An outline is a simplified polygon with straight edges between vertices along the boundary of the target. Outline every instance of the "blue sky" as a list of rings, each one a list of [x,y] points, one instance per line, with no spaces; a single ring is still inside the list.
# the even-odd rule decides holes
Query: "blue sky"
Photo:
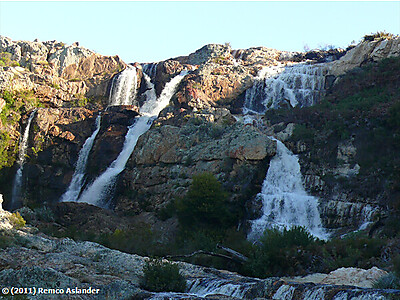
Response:
[[[0,4],[0,34],[16,40],[57,40],[70,44],[79,40],[80,45],[105,55],[119,55],[125,62],[151,62],[188,54],[208,43],[222,43],[229,42],[234,49],[264,46],[281,50],[303,51],[305,45],[312,48],[329,44],[344,48],[354,40],[358,41],[366,34],[384,30],[396,34],[400,34],[400,2],[365,2],[361,1],[351,2],[304,2],[300,1],[290,2],[242,2],[238,1],[206,2],[126,2],[98,2],[94,1],[84,2],[2,2]]]

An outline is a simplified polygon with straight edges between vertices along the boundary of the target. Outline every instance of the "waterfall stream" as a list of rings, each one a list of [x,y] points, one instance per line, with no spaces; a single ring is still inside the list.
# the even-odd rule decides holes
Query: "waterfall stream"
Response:
[[[155,97],[155,93],[150,90],[147,96],[149,97],[140,109],[141,116],[136,118],[134,124],[128,127],[128,131],[126,135],[124,144],[122,150],[119,155],[104,172],[91,183],[84,191],[78,200],[78,202],[84,202],[103,207],[107,207],[109,203],[107,203],[107,197],[110,193],[114,185],[117,176],[123,171],[128,160],[133,151],[139,137],[151,127],[152,123],[161,111],[161,110],[167,106],[178,85],[187,73],[187,71],[182,71],[179,75],[175,76],[171,81],[166,84],[162,92],[158,98]]]
[[[20,142],[19,153],[17,163],[19,167],[16,173],[13,185],[12,192],[12,197],[10,206],[10,210],[16,209],[18,206],[20,201],[22,181],[23,170],[25,161],[28,144],[29,134],[31,123],[35,115],[37,110],[32,111],[27,122],[23,135],[21,137]]]
[[[289,105],[292,107],[298,106],[302,107],[314,105],[319,101],[325,92],[325,76],[329,70],[321,64],[313,64],[298,63],[291,65],[281,65],[264,67],[254,79],[254,85],[246,91],[243,113],[262,113],[271,108],[278,108],[284,105]]]
[[[326,239],[327,235],[322,225],[318,209],[318,199],[307,194],[303,186],[298,158],[286,148],[282,142],[276,140],[277,144],[277,153],[271,161],[266,177],[263,183],[262,190],[257,196],[263,202],[263,215],[259,219],[252,221],[251,231],[247,237],[251,240],[255,240],[259,238],[267,228],[277,227],[281,229],[296,226],[304,226],[310,233],[319,238]]]
[[[137,87],[137,81],[138,81],[136,68],[130,65],[127,65],[126,69],[113,79],[110,94],[109,102],[109,106],[124,105],[132,105],[134,100],[135,100]]]
[[[84,179],[85,175],[86,167],[89,155],[94,143],[96,137],[100,129],[101,125],[101,114],[99,114],[96,119],[96,129],[92,134],[85,142],[81,150],[80,150],[74,173],[71,180],[70,184],[67,189],[67,190],[62,196],[60,202],[70,201],[76,201],[78,198],[84,183]]]
[[[280,229],[296,226],[304,226],[312,235],[325,240],[328,236],[322,225],[318,209],[318,199],[307,194],[303,186],[298,158],[286,148],[282,142],[277,140],[277,152],[271,162],[260,193],[256,196],[263,205],[262,217],[253,221],[248,238],[253,241],[258,239],[266,229],[276,227]],[[299,63],[291,65],[268,66],[261,69],[255,78],[253,86],[246,91],[243,111],[245,120],[252,119],[254,115],[262,114],[268,109],[279,108],[282,104],[292,106],[309,106],[317,103],[325,91],[325,76],[329,70],[324,66]]]

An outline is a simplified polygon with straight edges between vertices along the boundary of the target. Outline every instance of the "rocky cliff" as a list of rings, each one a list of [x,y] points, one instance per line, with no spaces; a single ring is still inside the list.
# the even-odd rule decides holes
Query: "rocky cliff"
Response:
[[[271,160],[276,154],[276,143],[271,136],[281,141],[298,156],[306,190],[319,199],[319,209],[323,225],[334,236],[367,227],[371,236],[389,229],[398,221],[398,159],[394,155],[398,149],[398,103],[400,38],[386,38],[366,39],[349,49],[315,50],[303,53],[281,51],[264,47],[234,50],[228,45],[207,45],[191,54],[152,64],[133,63],[136,91],[130,105],[109,107],[108,99],[113,85],[128,65],[117,57],[102,56],[77,44],[67,45],[58,42],[16,41],[1,36],[0,45],[1,135],[0,156],[0,191],[5,197],[5,207],[9,206],[12,196],[12,182],[18,166],[16,160],[21,137],[31,111],[37,109],[29,134],[26,162],[24,166],[22,202],[27,207],[20,212],[38,227],[58,236],[76,236],[79,231],[88,239],[96,232],[96,241],[100,235],[112,235],[116,232],[141,233],[133,238],[135,242],[147,234],[163,241],[155,245],[163,249],[176,240],[179,229],[177,218],[170,210],[173,203],[186,195],[196,174],[210,172],[218,179],[228,196],[228,206],[233,212],[234,224],[244,235],[247,231],[251,220],[260,217],[262,210],[259,194]],[[167,83],[184,69],[189,72],[179,84],[168,105],[158,116],[149,130],[139,137],[133,153],[109,193],[111,211],[80,203],[57,203],[71,181],[82,146],[95,129],[95,118],[101,113],[102,121],[87,162],[83,188],[111,165],[123,148],[126,134],[154,86],[155,95],[160,96]],[[266,79],[274,80],[274,93],[284,96],[272,105],[260,102],[258,114],[243,116],[243,109],[250,94],[260,92],[262,99],[267,88]],[[94,251],[96,257],[108,251],[97,245],[46,238],[52,247],[48,252],[53,254],[66,245],[62,253],[73,252],[77,261],[86,259],[72,251]],[[321,83],[314,101],[296,102],[290,101],[297,90],[308,90],[317,86],[308,68],[324,70],[318,74]],[[44,259],[37,250],[5,249],[6,257],[30,255],[40,261]],[[137,286],[118,269],[120,288],[136,296]],[[84,281],[83,275],[94,270],[84,268],[78,275],[56,274],[71,283]],[[111,277],[103,274],[90,279],[93,284],[111,285]],[[2,271],[9,282],[17,279],[14,271]],[[28,235],[27,240],[43,251],[36,236]],[[293,71],[296,66],[307,66],[305,73],[298,74]],[[393,258],[396,247],[390,244],[387,256]],[[46,218],[39,209],[44,207],[52,212]],[[285,81],[288,75],[295,74],[295,80]],[[264,295],[273,295],[271,291],[256,292]],[[250,279],[256,287],[262,283]],[[48,274],[39,266],[37,272]],[[295,290],[289,286],[281,289]],[[383,151],[380,144],[386,145]]]

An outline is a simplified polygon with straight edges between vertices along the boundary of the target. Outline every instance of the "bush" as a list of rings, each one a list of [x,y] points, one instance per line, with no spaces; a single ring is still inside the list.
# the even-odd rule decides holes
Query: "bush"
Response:
[[[400,281],[398,277],[396,277],[394,273],[390,273],[386,275],[381,277],[376,281],[373,284],[373,288],[380,289],[399,289],[400,287]]]
[[[9,219],[12,225],[17,229],[23,228],[25,226],[26,222],[20,214],[19,212],[15,212],[17,213],[12,213],[12,214]]]
[[[390,39],[388,40],[395,38],[399,36],[385,31],[377,31],[379,32],[368,34],[370,35],[366,35],[363,37],[363,41],[372,41],[376,39]]]
[[[369,238],[356,233],[344,238],[338,238],[328,241],[324,247],[326,252],[324,263],[330,271],[342,267],[349,267],[370,268],[375,264],[376,258],[381,256],[381,255],[385,241],[377,238]]]
[[[12,245],[14,241],[14,239],[12,237],[5,235],[2,233],[0,235],[0,249],[3,249],[8,247]]]
[[[318,241],[303,227],[296,226],[289,229],[285,229],[281,231],[277,229],[267,229],[264,234],[260,239],[258,244],[255,245],[249,261],[245,267],[247,273],[250,275],[263,278],[270,276],[277,276],[291,274],[291,275],[303,273],[306,268],[312,264],[312,255],[306,248],[314,244]]]
[[[144,275],[141,282],[141,287],[146,290],[156,292],[184,292],[186,288],[186,282],[184,278],[179,271],[179,267],[175,264],[167,262],[163,262],[160,260],[153,260],[148,262],[145,266],[143,270]]]
[[[202,227],[213,227],[226,228],[230,226],[232,222],[227,204],[228,196],[214,175],[210,173],[204,173],[193,176],[193,181],[186,195],[182,198],[176,201],[176,208],[179,221],[185,228]]]
[[[13,66],[11,67],[19,66],[19,63],[11,59],[12,55],[11,53],[5,52],[0,52],[0,66]]]

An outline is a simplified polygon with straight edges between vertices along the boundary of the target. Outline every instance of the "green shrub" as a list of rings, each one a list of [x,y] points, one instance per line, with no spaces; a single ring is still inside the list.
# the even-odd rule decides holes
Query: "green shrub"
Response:
[[[56,89],[60,89],[60,88],[59,84],[55,83],[52,83],[48,85],[51,86],[51,87]]]
[[[15,160],[15,157],[12,152],[9,151],[10,143],[11,142],[9,134],[5,131],[0,131],[0,169],[4,167],[8,167],[12,166]]]
[[[250,275],[262,278],[270,276],[278,276],[290,274],[292,275],[304,273],[306,267],[312,264],[312,256],[311,252],[307,250],[307,247],[314,246],[317,241],[304,227],[295,226],[295,227],[281,231],[278,229],[267,229],[257,244],[255,244],[249,260],[245,267],[246,272]]]
[[[341,267],[348,267],[371,268],[374,264],[376,257],[380,257],[385,241],[377,238],[369,238],[356,233],[343,238],[336,238],[328,241],[324,247],[326,252],[324,263],[330,271]]]
[[[9,219],[11,223],[16,229],[20,229],[24,227],[26,223],[26,222],[20,214],[19,212],[15,212],[17,213],[12,213],[12,214],[9,218]]]
[[[383,276],[373,283],[373,288],[380,289],[399,289],[400,287],[400,281],[398,277],[393,273],[389,273],[389,274]]]
[[[176,208],[179,221],[185,228],[204,227],[214,227],[225,228],[229,227],[232,223],[231,215],[228,209],[228,194],[223,190],[222,186],[212,173],[203,173],[198,175],[193,176],[193,180],[186,195],[182,198],[176,201]]]
[[[3,249],[8,247],[12,245],[14,241],[12,237],[5,235],[1,233],[0,236],[0,249]]]
[[[393,267],[395,275],[399,278],[400,278],[400,254],[396,256],[393,260]]]
[[[313,128],[309,128],[305,125],[301,124],[296,124],[293,131],[292,139],[297,140],[308,140],[313,139],[315,134],[315,130]]]
[[[0,66],[13,66],[11,67],[19,66],[19,63],[11,59],[12,55],[11,53],[5,52],[0,52]]]
[[[156,292],[184,292],[186,288],[186,282],[184,278],[179,271],[179,267],[175,264],[167,262],[163,262],[160,260],[152,260],[146,264],[143,270],[144,275],[141,281],[141,287],[146,290]]]

